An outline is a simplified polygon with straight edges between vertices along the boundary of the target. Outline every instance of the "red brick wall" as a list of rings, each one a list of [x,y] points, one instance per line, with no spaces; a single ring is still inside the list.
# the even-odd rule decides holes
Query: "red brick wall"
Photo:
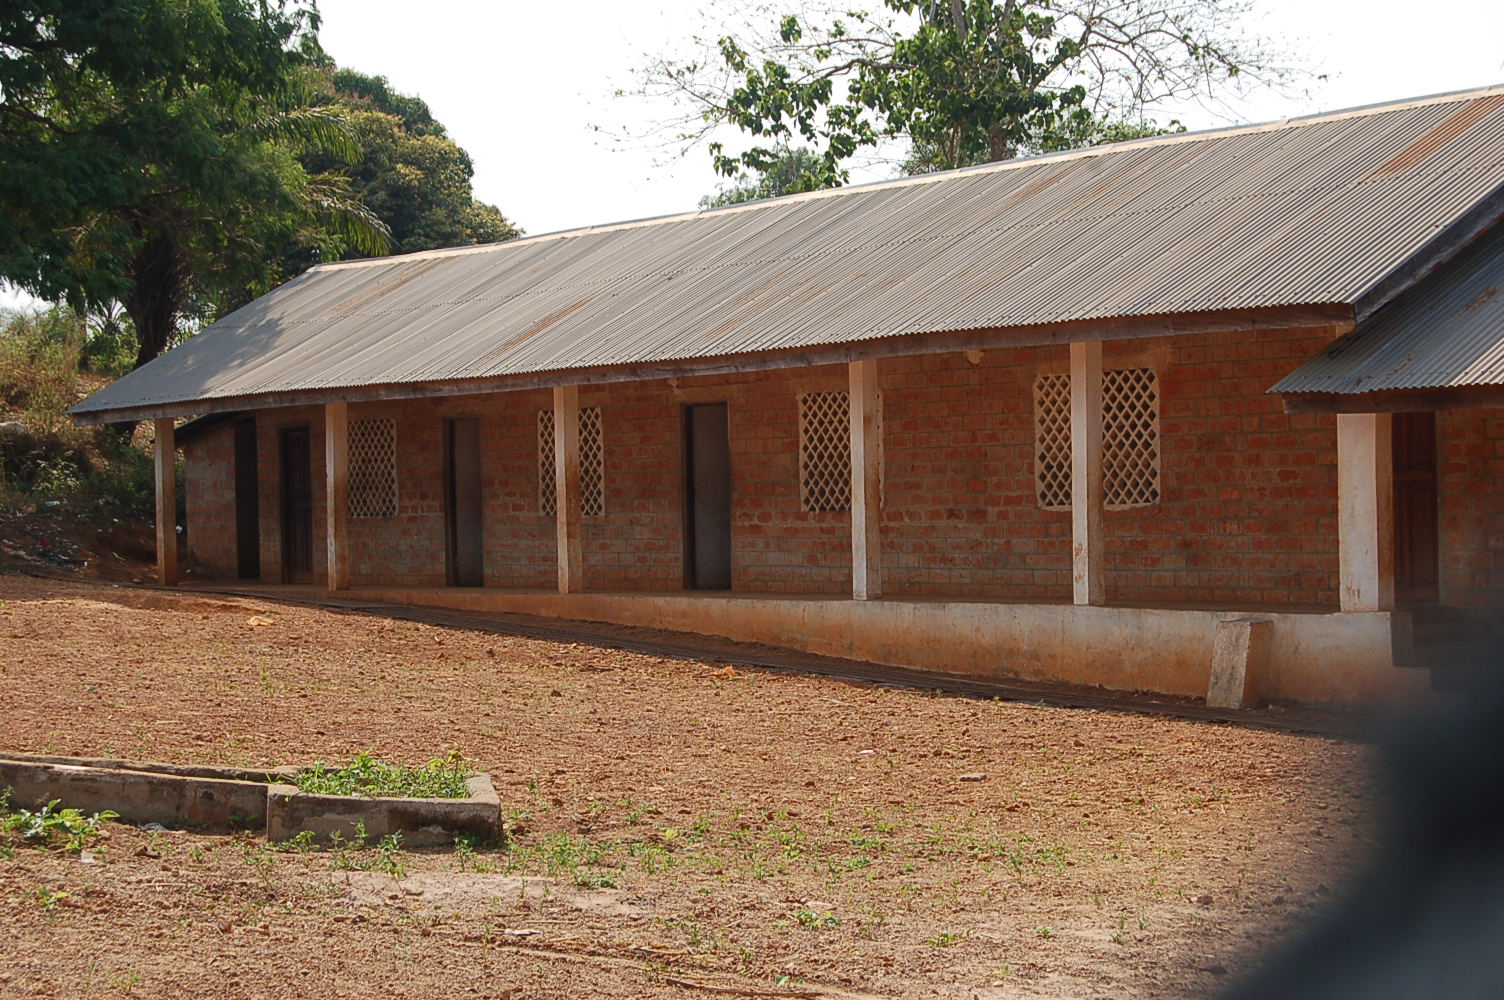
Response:
[[[1211,601],[1232,604],[1336,603],[1335,424],[1331,417],[1290,416],[1263,390],[1326,343],[1322,333],[1295,332],[1166,339],[1108,344],[1106,367],[1151,367],[1159,378],[1162,496],[1157,504],[1105,514],[1110,601]],[[885,428],[883,538],[885,589],[890,595],[1068,599],[1070,513],[1039,508],[1035,494],[1033,384],[1038,374],[1069,369],[1064,346],[886,360],[878,366]],[[605,514],[582,519],[586,584],[592,589],[675,589],[683,585],[682,408],[690,403],[727,402],[732,438],[734,587],[740,591],[845,594],[850,586],[849,512],[804,512],[799,499],[799,394],[846,388],[844,365],[790,371],[583,387],[580,405],[602,407]],[[552,402],[547,390],[443,400],[351,406],[351,419],[389,416],[396,420],[399,510],[393,518],[353,518],[349,524],[354,583],[441,586],[445,580],[443,418],[471,414],[482,418],[486,582],[489,586],[551,587],[555,578],[554,522],[538,506],[537,411]],[[322,410],[267,410],[260,421],[264,576],[281,579],[278,429],[303,422],[312,430],[317,538],[323,537]],[[314,557],[322,580],[323,544],[318,541]]]
[[[882,530],[884,589],[893,596],[928,595],[997,599],[1058,597],[1070,594],[1070,513],[1041,510],[1036,500],[1033,384],[1039,371],[1068,370],[1066,348],[1043,348],[892,359],[878,364],[884,430],[884,506]]]
[[[444,520],[445,503],[443,425],[432,401],[416,400],[395,404],[360,404],[349,407],[349,420],[386,419],[394,420],[397,502],[395,515],[349,517],[347,523],[352,585],[443,586],[447,577]]]
[[[1440,591],[1444,603],[1479,609],[1504,610],[1504,411],[1467,410],[1438,413],[1438,481],[1440,532]]]
[[[1106,369],[1150,367],[1159,381],[1161,499],[1152,505],[1105,512],[1108,597],[1116,601],[1201,601],[1234,604],[1335,604],[1337,579],[1335,419],[1287,413],[1265,389],[1328,342],[1326,333],[1300,331],[1112,342],[1103,350]],[[885,504],[882,536],[885,588],[890,595],[1067,599],[1070,594],[1070,513],[1039,508],[1035,487],[1034,382],[1039,374],[1069,371],[1068,349],[1059,347],[892,359],[879,365],[885,427]]]
[[[487,586],[523,588],[552,588],[557,584],[555,519],[542,513],[539,506],[538,411],[552,406],[552,393],[546,389],[485,397],[477,405],[481,410],[483,505],[485,524],[485,578]]]
[[[589,589],[677,589],[684,585],[683,519],[683,408],[691,403],[727,403],[731,451],[733,588],[741,592],[850,593],[850,513],[803,511],[799,486],[799,394],[846,388],[843,365],[789,371],[590,387],[581,392],[581,406],[601,406],[605,462],[605,515],[584,519],[585,581]]]
[[[1105,513],[1108,600],[1131,601],[1203,601],[1244,605],[1294,603],[1337,604],[1336,436],[1334,416],[1284,414],[1281,401],[1264,390],[1326,345],[1331,336],[1321,331],[1266,331],[1107,344],[1104,368],[1153,367],[1159,377],[1162,498],[1156,505]]]
[[[235,461],[233,428],[225,427],[191,441],[183,447],[185,473],[186,549],[190,567],[205,575],[217,579],[234,579],[237,575],[237,546],[234,494]]]

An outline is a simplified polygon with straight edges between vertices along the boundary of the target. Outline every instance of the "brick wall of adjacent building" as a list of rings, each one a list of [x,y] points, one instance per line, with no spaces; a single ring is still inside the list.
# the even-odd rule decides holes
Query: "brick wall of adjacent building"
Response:
[[[186,523],[185,551],[189,568],[214,579],[234,579],[237,575],[237,543],[234,486],[235,464],[234,433],[232,428],[224,427],[189,442],[183,446]]]
[[[1470,608],[1504,610],[1504,411],[1461,410],[1438,413],[1438,487],[1440,542],[1440,589],[1443,602]]]

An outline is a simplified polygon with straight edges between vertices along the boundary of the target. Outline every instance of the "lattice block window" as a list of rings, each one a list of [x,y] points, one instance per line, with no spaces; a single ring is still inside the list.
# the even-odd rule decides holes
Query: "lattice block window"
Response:
[[[1124,508],[1156,503],[1160,498],[1160,460],[1159,408],[1157,377],[1151,369],[1138,368],[1103,372],[1103,486],[1105,507]]]
[[[1070,381],[1069,374],[1044,374],[1037,377],[1034,388],[1036,443],[1036,492],[1040,508],[1052,510],[1069,509],[1071,505],[1072,470],[1071,462]]]
[[[603,439],[601,411],[599,407],[582,407],[579,412],[579,444],[581,511],[582,516],[602,516],[604,512]]]
[[[540,513],[547,516],[557,516],[557,489],[555,467],[554,417],[551,409],[538,410],[537,418],[538,432],[538,497]]]
[[[350,420],[348,431],[348,497],[347,508],[349,517],[389,517],[397,514],[397,495],[395,433],[395,421],[391,419]]]
[[[851,486],[849,397],[847,391],[806,393],[800,397],[800,490],[803,509],[810,511],[839,511],[851,509]]]
[[[602,516],[604,512],[603,437],[600,407],[584,407],[579,410],[581,512],[583,516]],[[538,490],[540,514],[550,516],[557,515],[557,494],[554,451],[554,416],[552,410],[545,409],[538,412]]]

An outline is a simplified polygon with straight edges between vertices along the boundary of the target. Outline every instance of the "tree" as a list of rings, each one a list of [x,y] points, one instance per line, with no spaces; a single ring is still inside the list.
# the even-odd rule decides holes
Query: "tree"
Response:
[[[495,207],[475,200],[472,189],[473,164],[468,154],[452,140],[421,99],[393,92],[385,79],[343,69],[328,72],[321,100],[345,107],[359,155],[344,169],[350,179],[350,191],[389,227],[398,252],[505,241],[523,233]],[[338,165],[314,158],[303,161],[311,169],[329,169]]]
[[[1260,42],[1236,40],[1237,25],[1249,4],[1192,0],[884,0],[884,10],[833,15],[808,8],[782,16],[771,35],[728,34],[689,61],[660,60],[649,68],[644,93],[676,99],[687,112],[677,121],[682,139],[708,143],[717,169],[725,175],[769,169],[791,141],[811,145],[820,162],[800,180],[806,188],[844,184],[852,155],[893,139],[908,143],[910,169],[942,169],[1109,139],[1115,135],[1158,131],[1146,113],[1168,98],[1215,98],[1223,86],[1280,80],[1285,74]],[[713,134],[727,124],[769,143],[729,153]]]
[[[812,188],[811,175],[822,168],[822,159],[809,149],[801,147],[782,147],[774,152],[774,160],[767,168],[754,171],[743,171],[734,176],[732,186],[722,188],[715,194],[701,197],[699,208],[709,208],[775,197]]]
[[[292,241],[336,257],[355,245],[372,254],[384,251],[387,238],[379,222],[351,198],[347,180],[337,174],[304,171],[297,157],[315,149],[348,156],[355,151],[348,128],[333,112],[306,106],[308,70],[318,59],[313,6],[289,0],[41,0],[0,12],[0,277],[38,296],[98,308],[118,299],[133,324],[141,365],[168,346],[187,315],[212,315],[229,303],[264,290],[284,277],[266,246]]]

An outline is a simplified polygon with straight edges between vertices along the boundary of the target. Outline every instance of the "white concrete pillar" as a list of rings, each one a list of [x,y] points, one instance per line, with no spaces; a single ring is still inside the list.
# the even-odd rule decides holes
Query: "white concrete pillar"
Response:
[[[1337,419],[1339,569],[1340,606],[1343,611],[1386,611],[1394,607],[1394,554],[1392,416],[1388,414],[1338,414]]]
[[[1070,343],[1071,380],[1072,530],[1072,566],[1073,600],[1076,605],[1101,605],[1105,603],[1105,572],[1103,538],[1102,363],[1102,344],[1098,342]]]
[[[348,403],[327,403],[324,408],[325,422],[324,432],[326,489],[327,590],[332,591],[349,590],[351,579],[348,540],[349,485],[348,480]]]
[[[582,562],[578,386],[555,387],[553,392],[558,588],[560,593],[573,593],[583,591]]]
[[[852,567],[853,599],[870,600],[880,597],[882,590],[880,528],[882,514],[880,483],[882,456],[882,427],[878,405],[877,364],[875,360],[849,362],[849,391]]]
[[[176,463],[175,424],[173,418],[162,418],[153,421],[154,434],[155,484],[156,506],[155,510],[158,581],[162,586],[174,586],[178,581],[178,541],[176,527]]]

